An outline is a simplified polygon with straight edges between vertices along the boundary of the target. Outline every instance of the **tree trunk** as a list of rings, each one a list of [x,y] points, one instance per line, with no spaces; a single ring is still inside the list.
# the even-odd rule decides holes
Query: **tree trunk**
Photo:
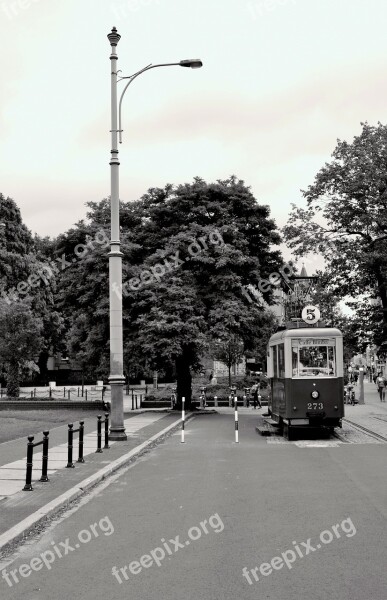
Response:
[[[11,398],[18,398],[20,393],[19,382],[19,365],[18,361],[11,361],[7,373],[7,396]]]
[[[382,304],[382,341],[387,341],[387,289],[385,284],[385,280],[382,271],[382,269],[378,266],[375,270],[379,294]]]
[[[192,378],[190,370],[190,365],[189,354],[186,349],[179,358],[176,359],[177,394],[176,410],[182,410],[182,397],[185,397],[185,410],[191,410],[192,390]]]
[[[48,375],[47,362],[49,357],[49,353],[47,351],[43,351],[39,356],[38,363],[37,362],[40,372],[39,379],[42,384],[45,385],[45,382],[48,381]]]

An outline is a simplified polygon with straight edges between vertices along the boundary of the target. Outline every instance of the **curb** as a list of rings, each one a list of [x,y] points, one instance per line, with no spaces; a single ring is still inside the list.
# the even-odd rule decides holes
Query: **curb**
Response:
[[[179,419],[124,455],[107,465],[72,488],[59,496],[38,510],[4,533],[0,535],[0,553],[5,550],[12,544],[22,540],[33,528],[46,519],[52,516],[62,508],[81,496],[88,490],[116,471],[132,459],[143,452],[150,445],[181,425],[181,419]],[[195,416],[193,413],[186,416],[186,422]]]

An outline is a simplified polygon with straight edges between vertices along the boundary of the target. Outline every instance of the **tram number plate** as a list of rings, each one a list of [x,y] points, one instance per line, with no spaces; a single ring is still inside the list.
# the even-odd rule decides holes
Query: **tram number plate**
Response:
[[[320,410],[324,408],[324,407],[323,403],[319,402],[311,402],[307,404],[307,409],[310,410]]]

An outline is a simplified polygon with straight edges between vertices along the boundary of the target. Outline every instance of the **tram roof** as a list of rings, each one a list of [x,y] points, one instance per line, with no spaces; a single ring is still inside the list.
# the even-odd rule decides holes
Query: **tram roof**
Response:
[[[342,337],[342,333],[339,329],[335,328],[314,328],[308,327],[310,328],[302,328],[288,329],[280,331],[272,335],[269,341],[271,343],[287,338],[320,338],[335,337],[340,338]]]

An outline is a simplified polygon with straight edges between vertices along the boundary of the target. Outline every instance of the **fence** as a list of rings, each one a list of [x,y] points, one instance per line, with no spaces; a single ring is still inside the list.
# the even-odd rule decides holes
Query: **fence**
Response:
[[[42,440],[38,442],[34,443],[34,436],[28,436],[27,451],[26,480],[23,491],[33,491],[32,481],[33,465],[33,452],[35,447],[43,445],[42,464],[42,474],[39,481],[44,482],[48,482],[49,441],[49,431],[44,431]],[[68,423],[67,450],[67,463],[66,468],[75,468],[73,461],[74,439],[74,434],[79,433],[78,442],[78,458],[77,463],[85,463],[84,456],[84,421],[79,421],[79,429],[74,429],[72,423]],[[97,416],[97,444],[96,453],[102,453],[104,449],[109,449],[109,413],[105,413],[105,419],[102,423],[102,418],[101,414]],[[104,423],[105,444],[102,450],[102,424]]]

